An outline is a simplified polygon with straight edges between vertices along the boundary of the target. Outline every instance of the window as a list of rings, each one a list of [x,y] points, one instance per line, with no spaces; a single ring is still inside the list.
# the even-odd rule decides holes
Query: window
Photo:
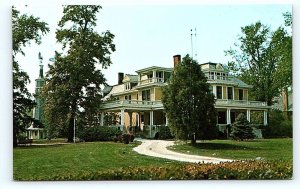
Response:
[[[142,100],[145,101],[150,101],[150,90],[151,89],[142,91]]]
[[[210,79],[214,80],[215,78],[216,80],[215,76],[215,72],[210,72]]]
[[[156,72],[156,77],[158,78],[162,78],[162,74],[163,76],[162,72]]]
[[[227,95],[228,99],[232,100],[233,98],[233,88],[231,87],[227,87]]]
[[[239,89],[239,100],[243,100],[243,89]]]
[[[125,85],[125,90],[130,90],[131,88],[131,86],[129,82],[128,81]]]
[[[222,99],[222,86],[217,86],[217,99]]]

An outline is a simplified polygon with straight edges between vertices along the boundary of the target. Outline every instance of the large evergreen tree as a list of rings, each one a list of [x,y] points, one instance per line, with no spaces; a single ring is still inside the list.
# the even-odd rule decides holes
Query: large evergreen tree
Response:
[[[186,140],[190,139],[193,145],[195,145],[197,139],[210,139],[214,137],[216,133],[216,112],[214,107],[215,101],[213,94],[209,89],[209,85],[198,63],[187,55],[183,59],[174,69],[174,72],[167,86],[163,88],[162,102],[167,116],[170,123],[170,127],[173,134],[178,138]]]
[[[57,41],[63,45],[63,52],[56,52],[55,57],[55,61],[53,65],[49,65],[49,71],[47,74],[48,80],[43,92],[45,99],[45,116],[48,123],[50,134],[59,131],[64,131],[68,138],[68,142],[73,141],[73,123],[80,108],[85,110],[84,116],[88,119],[88,124],[92,124],[96,122],[94,119],[97,113],[97,108],[101,103],[101,87],[106,81],[101,71],[96,65],[106,68],[111,64],[110,54],[115,50],[115,46],[113,42],[114,35],[108,31],[100,34],[95,31],[97,18],[97,14],[100,10],[102,6],[76,5],[64,6],[63,15],[59,23],[59,28],[56,33]]]
[[[31,111],[35,104],[31,97],[32,97],[27,88],[27,84],[31,82],[30,81],[28,74],[21,69],[17,60],[16,59],[16,55],[20,53],[25,56],[24,50],[21,50],[33,41],[38,44],[42,43],[41,42],[41,36],[49,32],[49,28],[45,22],[40,21],[40,19],[33,16],[29,16],[25,14],[20,15],[20,12],[13,7],[12,8],[12,39],[13,55],[12,59],[13,67],[13,146],[16,147],[17,145],[17,138],[19,133],[25,130],[26,127],[29,127],[30,123],[34,122],[34,119],[27,113]]]

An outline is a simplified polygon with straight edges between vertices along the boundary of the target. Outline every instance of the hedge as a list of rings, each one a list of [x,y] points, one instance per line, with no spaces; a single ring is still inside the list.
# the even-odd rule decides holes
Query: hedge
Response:
[[[237,161],[233,162],[227,162],[216,164],[204,164],[200,163],[196,164],[172,165],[168,165],[161,167],[125,167],[120,169],[104,171],[94,172],[83,171],[79,172],[73,171],[54,176],[48,176],[48,178],[35,177],[30,179],[35,180],[208,180],[233,180],[238,179],[243,180],[256,179],[269,179],[273,180],[284,179],[291,179],[293,171],[291,162],[277,161],[268,162],[262,161]],[[17,180],[23,180],[19,178],[14,178]]]
[[[99,126],[97,127],[90,127],[82,128],[82,129],[78,131],[78,137],[83,140],[87,142],[96,141],[113,141],[114,137],[119,134],[121,134],[121,132],[117,127]]]
[[[159,129],[159,139],[164,139],[162,140],[167,139],[173,139],[174,137],[171,133],[170,128],[167,126],[160,126]]]

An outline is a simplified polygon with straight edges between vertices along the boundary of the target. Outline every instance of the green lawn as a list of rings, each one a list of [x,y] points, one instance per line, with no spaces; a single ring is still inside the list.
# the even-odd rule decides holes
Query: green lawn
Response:
[[[262,158],[265,160],[281,160],[292,161],[293,156],[293,152],[292,150],[293,146],[292,139],[260,139],[262,140],[244,141],[222,140],[217,140],[201,142],[198,142],[196,146],[194,147],[189,144],[182,144],[182,143],[172,147],[169,147],[169,149],[175,151],[189,154],[193,154],[205,156],[228,158],[241,160],[242,159],[255,159],[258,157]]]
[[[83,174],[87,172],[101,171],[138,166],[140,167],[147,166],[160,166],[172,164],[181,164],[177,162],[141,155],[131,150],[140,143],[135,142],[127,145],[121,143],[103,142],[96,142],[94,143],[83,143],[48,146],[42,146],[20,147],[13,149],[13,172],[15,180],[47,180],[51,178],[58,178],[69,173]]]

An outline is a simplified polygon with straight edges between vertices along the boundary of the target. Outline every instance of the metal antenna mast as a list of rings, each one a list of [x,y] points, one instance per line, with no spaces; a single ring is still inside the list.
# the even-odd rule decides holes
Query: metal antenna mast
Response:
[[[191,56],[193,59],[193,32],[192,34],[193,30],[191,28],[190,32],[191,30]]]
[[[197,59],[197,36],[196,27],[195,29],[195,35],[194,33],[195,39],[195,59]]]

